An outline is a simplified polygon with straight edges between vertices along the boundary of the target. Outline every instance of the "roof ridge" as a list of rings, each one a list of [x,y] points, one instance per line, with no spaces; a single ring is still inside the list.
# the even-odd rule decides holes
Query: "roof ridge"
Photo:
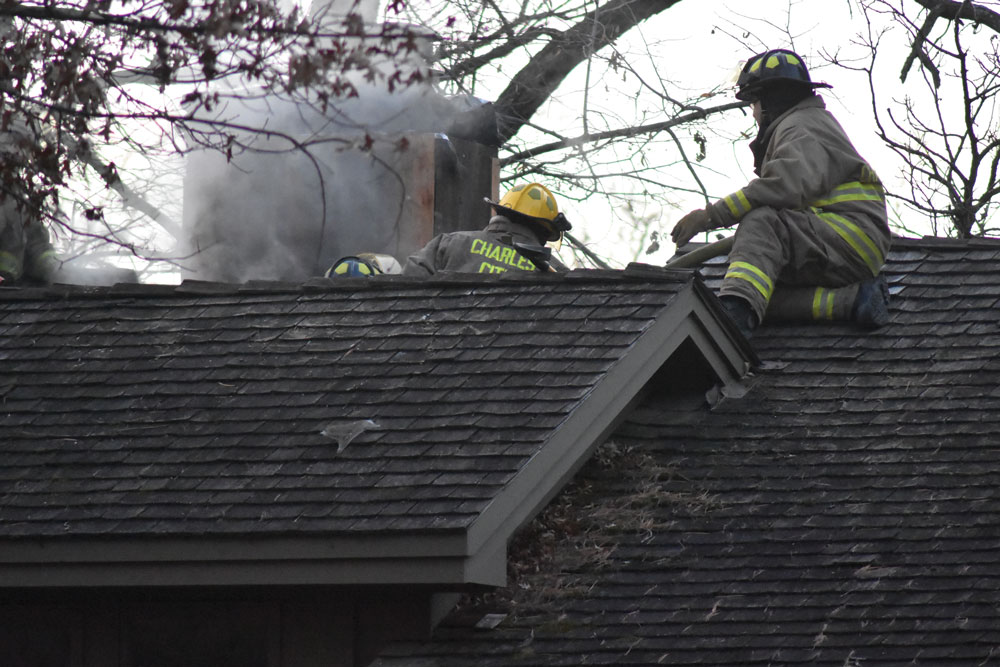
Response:
[[[975,237],[967,239],[963,239],[947,237],[925,236],[920,238],[910,237],[902,237],[892,236],[892,247],[902,246],[903,247],[932,247],[936,248],[947,247],[963,248],[971,245],[977,246],[1000,247],[1000,238],[982,237]]]
[[[385,275],[374,278],[360,278],[341,277],[335,278],[315,277],[299,282],[256,280],[239,283],[232,283],[186,279],[178,284],[156,283],[121,283],[105,286],[67,284],[35,285],[14,285],[0,287],[0,300],[55,300],[72,297],[95,298],[246,295],[253,294],[293,294],[377,291],[411,288],[441,288],[474,286],[481,289],[510,287],[514,284],[580,282],[594,283],[651,282],[686,282],[699,274],[692,270],[675,270],[631,262],[625,270],[579,269],[557,273],[537,273],[513,272],[485,278],[477,274],[465,274],[453,273],[424,277]]]

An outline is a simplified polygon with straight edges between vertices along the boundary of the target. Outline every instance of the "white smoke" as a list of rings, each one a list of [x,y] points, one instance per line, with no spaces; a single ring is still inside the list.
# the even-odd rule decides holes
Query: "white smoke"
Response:
[[[372,25],[376,20],[380,4],[379,0],[319,0],[310,4],[309,11],[311,20],[315,23],[325,23],[329,21],[336,21],[349,14],[358,14],[366,25]]]
[[[418,169],[413,151],[400,150],[401,137],[441,131],[459,108],[435,91],[420,53],[413,53],[411,61],[402,64],[403,70],[422,69],[425,81],[389,92],[381,81],[367,82],[360,74],[352,78],[359,97],[337,102],[322,115],[317,109],[272,96],[230,100],[217,114],[241,125],[267,129],[275,133],[270,139],[245,137],[251,148],[234,154],[231,162],[216,151],[196,151],[188,157],[184,197],[185,228],[190,232],[191,277],[236,282],[251,280],[299,280],[322,274],[338,257],[361,252],[375,252],[399,256],[398,232],[413,214],[411,173]],[[308,153],[292,149],[287,139],[278,135],[287,135],[308,146]],[[312,10],[324,15],[336,9],[325,5]],[[386,67],[401,67],[399,62],[391,62]]]

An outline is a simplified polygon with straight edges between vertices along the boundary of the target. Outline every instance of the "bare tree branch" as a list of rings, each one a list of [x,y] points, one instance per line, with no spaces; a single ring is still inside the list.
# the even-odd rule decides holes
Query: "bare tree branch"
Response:
[[[988,27],[1000,34],[1000,14],[988,8],[976,3],[968,1],[944,0],[911,0],[933,13],[953,19],[967,19]]]
[[[934,78],[936,87],[940,87],[940,75],[932,61],[924,51],[924,46],[936,21],[940,15],[940,8],[935,8],[929,12],[922,26],[913,39],[910,53],[903,65],[900,78],[904,83],[914,60],[919,60],[924,67],[931,71]]]
[[[542,145],[507,156],[500,161],[501,166],[505,166],[557,150],[580,147],[589,143],[614,139],[633,137],[644,134],[651,134],[673,128],[688,123],[704,119],[710,115],[748,106],[747,102],[732,102],[720,106],[703,109],[674,118],[670,120],[647,125],[624,128],[595,133],[587,134]]]
[[[873,0],[864,9],[891,17],[896,25],[906,30],[910,47],[900,79],[911,86],[903,99],[893,99],[888,109],[883,109],[873,73],[878,54],[879,38],[871,33],[871,21],[866,45],[870,51],[870,63],[863,68],[867,75],[879,137],[904,161],[910,194],[892,194],[908,206],[929,216],[933,221],[948,220],[953,235],[963,238],[981,235],[991,228],[990,218],[998,203],[997,166],[1000,162],[1000,134],[996,129],[997,93],[1000,89],[1000,39],[975,39],[976,28],[984,25],[996,30],[1000,27],[1000,15],[974,3],[939,0],[913,0],[927,11],[920,22],[912,19],[901,3]],[[908,80],[907,75],[915,61],[921,61],[922,84]],[[931,29],[942,21],[950,22],[949,29],[934,37]],[[890,125],[883,124],[882,117],[888,117]]]
[[[516,134],[563,81],[567,75],[591,53],[599,50],[639,23],[677,4],[680,0],[611,0],[592,11],[574,26],[555,37],[514,76],[507,87],[494,102],[500,116],[498,124],[501,138],[505,141]],[[599,15],[601,28],[592,43],[590,36]]]

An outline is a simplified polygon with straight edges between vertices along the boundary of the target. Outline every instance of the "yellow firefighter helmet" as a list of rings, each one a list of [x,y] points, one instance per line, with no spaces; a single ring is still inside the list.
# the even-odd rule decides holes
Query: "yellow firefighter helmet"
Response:
[[[559,210],[555,197],[548,188],[538,183],[531,183],[511,188],[498,203],[486,198],[486,201],[496,209],[499,214],[506,215],[514,220],[524,220],[544,229],[548,241],[560,240],[563,232],[572,228],[571,224]]]

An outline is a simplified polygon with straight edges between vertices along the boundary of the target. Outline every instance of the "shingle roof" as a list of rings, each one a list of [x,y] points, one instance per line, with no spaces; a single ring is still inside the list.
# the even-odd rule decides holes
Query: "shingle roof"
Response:
[[[439,629],[432,644],[394,646],[378,665],[524,665],[978,665],[993,664],[1000,650],[1000,354],[1000,241],[899,240],[890,254],[886,271],[893,295],[891,324],[870,334],[842,324],[764,326],[752,341],[762,360],[749,393],[708,406],[702,398],[646,401],[522,538],[512,569],[518,575],[509,591],[467,608]],[[487,611],[509,614],[495,630],[472,630],[461,622]],[[723,262],[704,269],[714,283]]]
[[[632,394],[617,397],[630,379],[609,380],[632,354],[641,365],[655,360],[663,341],[643,333],[675,330],[708,292],[691,273],[575,272],[568,275],[492,281],[398,279],[319,281],[304,286],[184,284],[179,287],[0,289],[0,387],[3,440],[0,473],[0,563],[5,545],[23,548],[23,538],[52,540],[308,536],[354,536],[358,562],[380,550],[369,541],[394,539],[394,555],[409,555],[414,535],[461,536],[463,545],[442,542],[437,548],[462,555],[468,535],[493,529],[506,517],[482,518],[505,493],[548,495],[555,490],[516,484],[558,434],[605,428]],[[565,443],[535,475],[554,470],[576,443]],[[13,560],[39,557],[19,552]],[[87,558],[104,558],[99,549]]]

